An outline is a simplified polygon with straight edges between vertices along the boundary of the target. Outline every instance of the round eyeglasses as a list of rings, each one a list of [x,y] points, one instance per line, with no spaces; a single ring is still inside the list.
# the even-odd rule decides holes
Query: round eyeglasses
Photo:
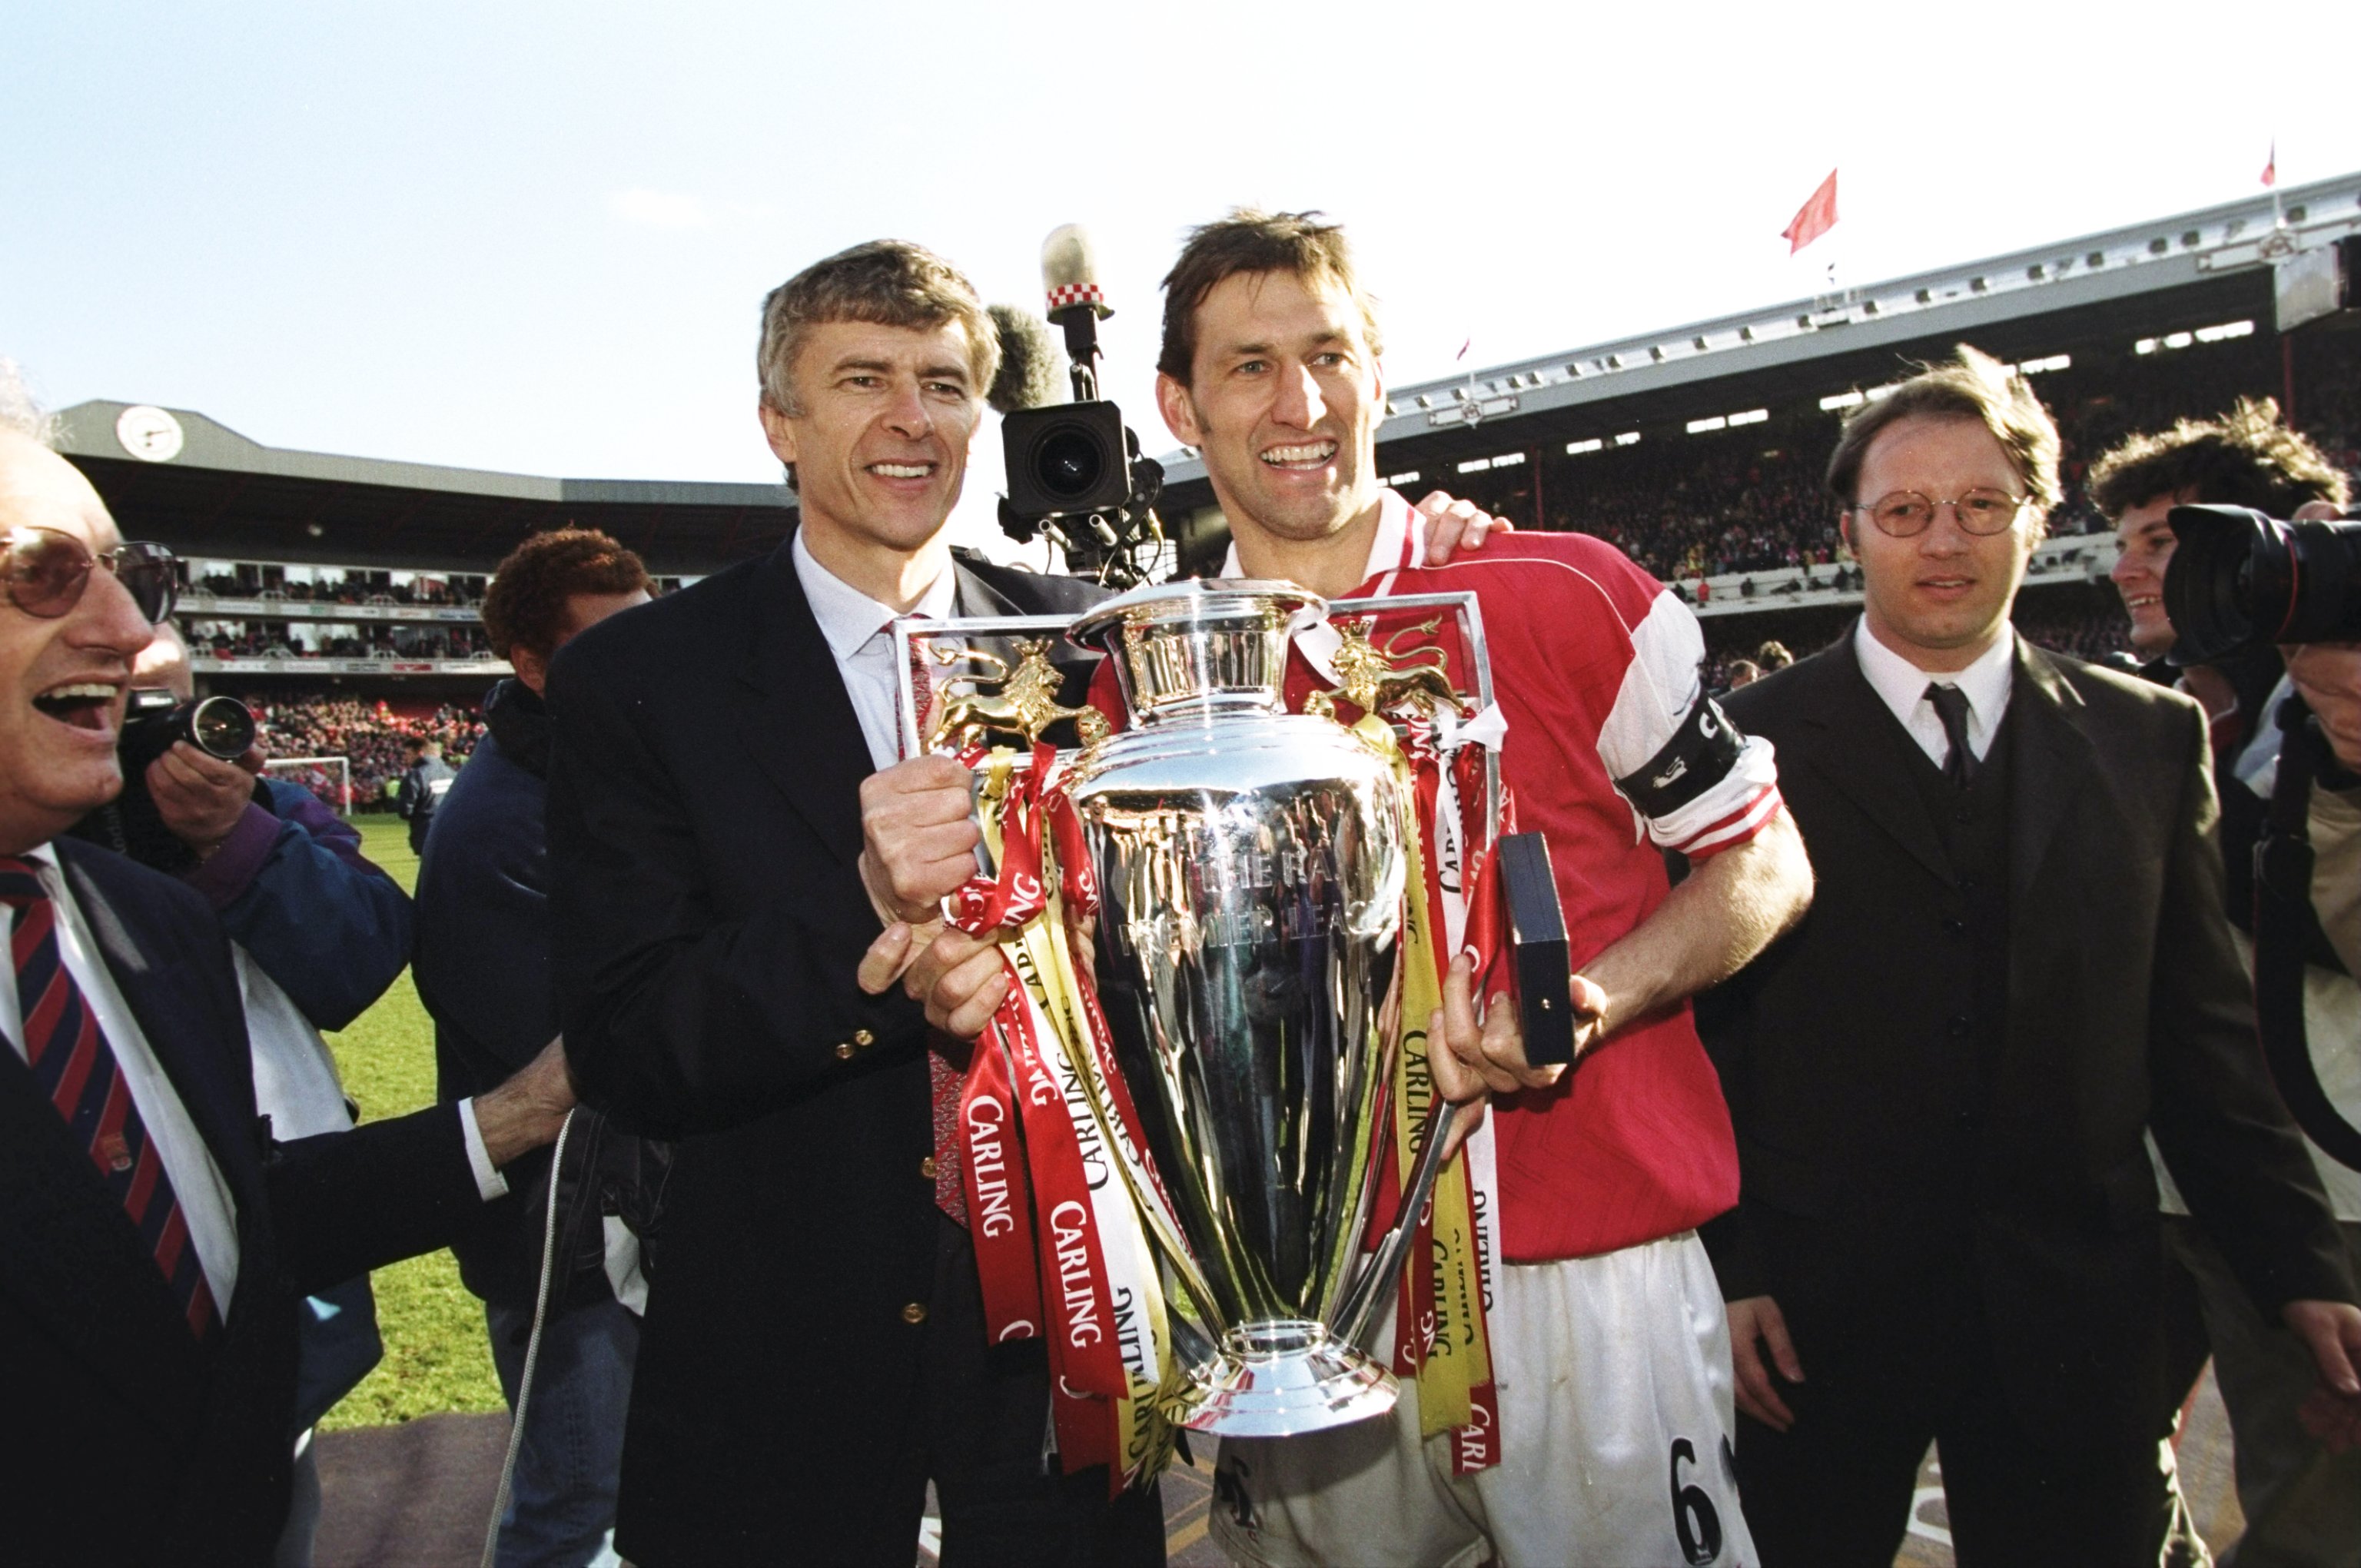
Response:
[[[94,567],[102,565],[115,575],[149,624],[160,624],[173,609],[178,586],[177,560],[167,547],[148,543],[126,543],[95,555],[72,534],[37,526],[19,526],[0,539],[0,575],[9,601],[25,613],[41,619],[61,619],[81,601]]]
[[[1897,539],[1917,535],[1930,527],[1940,507],[1950,506],[1962,532],[1980,536],[2007,532],[2029,499],[1991,488],[1973,488],[1949,501],[1938,501],[1916,491],[1894,491],[1854,510],[1867,514],[1880,531]]]

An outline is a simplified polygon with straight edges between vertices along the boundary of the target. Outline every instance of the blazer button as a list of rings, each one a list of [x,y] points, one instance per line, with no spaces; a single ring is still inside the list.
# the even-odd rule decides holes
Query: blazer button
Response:
[[[930,1155],[922,1158],[919,1165],[920,1175],[926,1179],[932,1180],[937,1177],[938,1168],[936,1159]]]
[[[1968,933],[1968,926],[1964,920],[1955,916],[1946,918],[1943,923],[1943,928],[1947,934],[1954,938],[1965,938]]]
[[[854,1047],[849,1042],[840,1042],[834,1048],[834,1056],[840,1060],[848,1060],[854,1055]]]
[[[905,1322],[915,1325],[924,1322],[928,1315],[928,1309],[923,1303],[912,1302],[906,1305],[901,1310],[901,1317]]]
[[[864,1027],[855,1031],[851,1040],[855,1047],[867,1048],[876,1042],[873,1032]]]
[[[1968,1036],[1972,1026],[1971,1018],[1964,1014],[1956,1015],[1950,1020],[1949,1032],[1956,1038]]]

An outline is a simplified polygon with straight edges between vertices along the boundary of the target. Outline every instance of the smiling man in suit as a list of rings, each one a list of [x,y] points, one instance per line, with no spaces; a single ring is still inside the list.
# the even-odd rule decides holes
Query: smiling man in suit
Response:
[[[1085,582],[956,563],[942,535],[999,355],[995,331],[964,278],[918,246],[881,240],[820,261],[771,293],[758,356],[763,428],[797,488],[801,522],[787,546],[584,632],[555,659],[548,689],[555,732],[548,817],[556,969],[564,1036],[587,1099],[626,1130],[678,1141],[632,1391],[618,1506],[617,1549],[642,1568],[791,1562],[908,1564],[929,1479],[939,1494],[947,1550],[979,1563],[1160,1563],[1164,1530],[1154,1490],[1109,1502],[1104,1468],[1066,1478],[1044,1448],[1049,1394],[1039,1343],[987,1346],[968,1234],[939,1203],[933,1086],[946,1072],[915,1003],[862,993],[854,971],[881,927],[861,872],[862,782],[896,760],[895,672],[887,626],[896,617],[1077,611],[1101,594]]]
[[[0,1383],[16,1435],[0,1490],[0,1536],[12,1563],[250,1564],[269,1561],[287,1509],[297,1376],[298,1305],[306,1293],[445,1244],[470,1209],[504,1190],[497,1168],[554,1137],[572,1099],[556,1053],[473,1102],[281,1146],[257,1114],[245,1017],[229,944],[207,901],[189,886],[63,831],[121,789],[116,740],[135,660],[172,605],[170,555],[122,543],[90,483],[28,433],[0,421],[0,910],[12,937],[0,973]],[[0,360],[0,412],[16,402]]]
[[[1704,1232],[1729,1305],[1741,1419],[1736,1457],[1744,1506],[1765,1564],[1836,1568],[1893,1561],[1928,1441],[1938,1442],[1951,1530],[1962,1566],[2156,1563],[2169,1516],[2156,1185],[2141,1135],[2150,1126],[2178,1183],[2260,1308],[2304,1341],[2325,1383],[2352,1391],[2361,1329],[2335,1229],[2301,1143],[2264,1073],[2243,978],[2225,930],[2204,715],[2184,696],[2034,648],[2012,631],[2008,613],[2059,488],[2057,430],[2021,378],[1967,347],[1848,420],[1828,480],[1865,578],[1864,613],[1852,636],[1730,696],[1731,718],[1777,745],[1783,791],[1812,855],[1819,893],[1804,923],[1697,1008],[1739,1133],[1741,1207]]]

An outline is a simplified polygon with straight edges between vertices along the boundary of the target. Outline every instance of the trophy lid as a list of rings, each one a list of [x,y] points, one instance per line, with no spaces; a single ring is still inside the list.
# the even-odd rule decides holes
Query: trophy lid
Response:
[[[1248,707],[1282,713],[1285,655],[1295,633],[1323,617],[1324,598],[1289,582],[1251,579],[1186,579],[1141,587],[1091,609],[1068,627],[1069,640],[1111,656],[1130,710],[1143,720],[1180,711]]]

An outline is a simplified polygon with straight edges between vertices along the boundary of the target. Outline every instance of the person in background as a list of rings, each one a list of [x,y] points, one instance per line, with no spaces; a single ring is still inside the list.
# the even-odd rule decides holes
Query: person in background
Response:
[[[503,1080],[559,1035],[551,972],[548,856],[544,823],[552,726],[544,697],[550,659],[583,630],[649,601],[649,578],[639,557],[601,532],[566,529],[532,536],[498,566],[482,610],[492,645],[516,672],[492,687],[484,705],[489,729],[437,807],[416,884],[420,924],[414,979],[434,1025],[439,1099],[453,1102]],[[603,1568],[619,1561],[612,1547],[616,1489],[640,1328],[636,1240],[612,1213],[637,1187],[642,1146],[585,1109],[568,1135],[560,1186],[560,1232],[532,1391],[495,1557],[500,1568]],[[549,1159],[535,1154],[509,1172],[511,1195],[484,1207],[454,1246],[465,1285],[483,1302],[493,1360],[513,1416],[534,1319],[553,1171]]]
[[[2115,532],[2121,553],[2110,575],[2123,598],[2146,676],[2191,695],[2207,710],[2222,809],[2225,909],[2242,960],[2253,970],[2254,861],[2285,739],[2274,714],[2297,685],[2285,652],[2269,645],[2213,663],[2177,668],[2167,661],[2177,637],[2162,589],[2178,542],[2168,515],[2179,504],[2239,504],[2284,519],[2337,516],[2349,497],[2346,478],[2303,436],[2281,424],[2273,402],[2241,400],[2218,419],[2180,421],[2166,431],[2133,435],[2093,463],[2086,488]],[[2244,1534],[2222,1561],[2225,1568],[2347,1568],[2361,1558],[2361,1446],[2335,1453],[2306,1422],[2318,1387],[2304,1345],[2257,1310],[2220,1249],[2191,1217],[2169,1169],[2158,1161],[2169,1278],[2202,1321],[2175,1321],[2175,1361],[2164,1389],[2167,1409],[2178,1412],[2210,1349],[2232,1431]],[[2304,968],[2304,1025],[2316,1075],[2346,1121],[2361,1125],[2361,992],[2352,966],[2361,933],[2348,932],[2342,951],[2323,912],[2349,901],[2334,897],[2334,870],[2353,850],[2354,764],[2332,756],[2316,784],[2312,813],[2318,895]],[[2306,1139],[2307,1150],[2337,1218],[2349,1264],[2361,1272],[2361,1176]],[[2313,678],[2308,689],[2327,729],[2353,707],[2335,677],[2352,657],[2330,646],[2288,650]]]
[[[410,762],[399,780],[394,797],[398,815],[408,823],[408,839],[413,852],[423,857],[433,819],[443,797],[456,777],[455,771],[444,761],[442,744],[431,737],[411,736],[403,743]]]
[[[1865,580],[1864,613],[1850,637],[1732,696],[1732,719],[1777,744],[1783,785],[1820,881],[1803,925],[1698,1005],[1737,1124],[1741,1206],[1706,1229],[1728,1305],[1739,1383],[1738,1480],[1767,1568],[1885,1567],[1899,1549],[1929,1440],[1939,1446],[1949,1526],[1961,1568],[2156,1563],[2173,1523],[2156,1184],[2143,1140],[2147,1129],[2256,1305],[2300,1338],[2322,1386],[2351,1398],[2361,1334],[2351,1272],[2318,1179],[2254,1048],[2254,1013],[2224,925],[2204,716],[2184,696],[2031,647],[2009,621],[2028,560],[2061,493],[2056,428],[2024,378],[1967,346],[1847,418],[1826,481]]]
[[[164,827],[195,858],[180,877],[205,896],[231,938],[254,1057],[257,1104],[280,1139],[348,1130],[355,1123],[322,1030],[343,1030],[385,992],[410,960],[412,903],[391,878],[362,856],[360,834],[302,785],[260,774],[260,750],[227,762],[181,740],[148,766],[144,782]],[[380,1360],[381,1349],[369,1280],[363,1275],[320,1291],[303,1300],[291,1509],[274,1560],[277,1568],[308,1568],[323,1500],[311,1429]],[[161,686],[185,704],[196,695],[186,644],[169,620],[134,664],[134,687]]]

